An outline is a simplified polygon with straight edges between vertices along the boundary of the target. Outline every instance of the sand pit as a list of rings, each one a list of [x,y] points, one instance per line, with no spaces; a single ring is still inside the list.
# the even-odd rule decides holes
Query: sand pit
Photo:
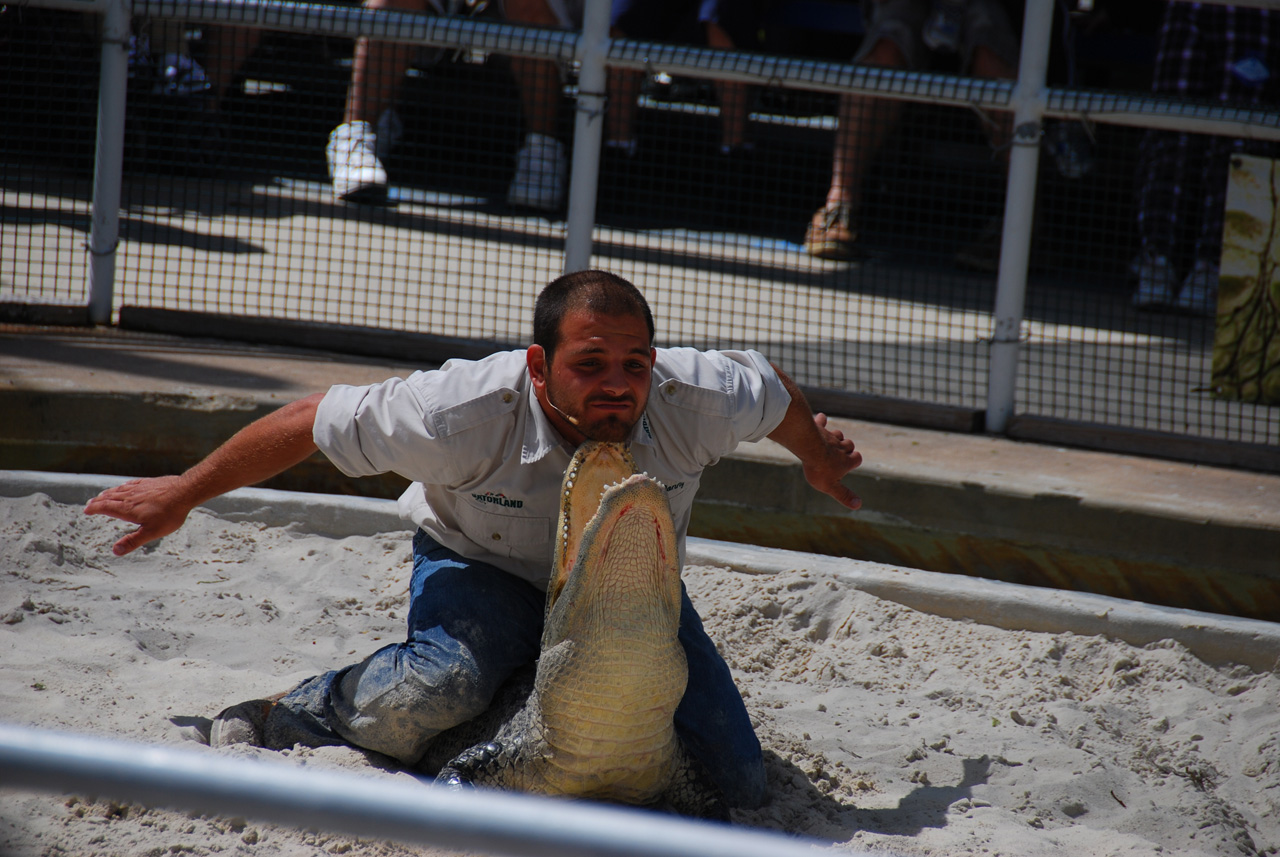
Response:
[[[1280,674],[1234,665],[1207,665],[1171,639],[1136,647],[1100,636],[1008,630],[915,610],[862,592],[840,577],[802,569],[761,576],[698,565],[685,571],[690,594],[735,672],[768,754],[773,803],[759,811],[735,813],[738,824],[816,837],[834,849],[917,854],[1095,855],[1168,854],[1254,855],[1280,852]],[[229,703],[279,691],[316,672],[352,661],[401,635],[409,570],[407,533],[333,537],[198,510],[183,529],[151,548],[117,560],[109,551],[122,526],[40,493],[0,501],[0,720],[299,765],[334,767],[413,782],[411,775],[354,750],[210,750],[197,740],[207,718]],[[116,803],[86,795],[50,795],[9,791],[0,796],[0,855],[389,855],[433,853],[392,843]]]

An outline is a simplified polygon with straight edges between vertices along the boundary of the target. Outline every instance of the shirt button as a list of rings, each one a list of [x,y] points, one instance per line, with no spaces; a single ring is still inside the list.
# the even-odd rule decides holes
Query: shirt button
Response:
[[[513,394],[510,392],[505,392],[502,397],[502,401],[505,403],[510,403],[513,399]]]
[[[669,396],[675,395],[676,390],[676,385],[673,383],[668,383],[664,388],[664,393]]]
[[[500,533],[494,532],[491,537],[494,541],[500,541],[502,537]]]

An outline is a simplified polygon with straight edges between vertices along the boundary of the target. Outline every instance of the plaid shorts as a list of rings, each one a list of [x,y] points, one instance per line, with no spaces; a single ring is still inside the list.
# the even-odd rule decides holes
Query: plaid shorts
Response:
[[[1280,13],[1205,3],[1169,2],[1163,16],[1153,75],[1153,91],[1209,102],[1245,106],[1275,103],[1280,93]],[[1234,151],[1276,157],[1276,145],[1210,135],[1152,131],[1144,136],[1138,171],[1137,219],[1144,251],[1190,265],[1196,258],[1217,262],[1221,252],[1223,218],[1230,156]],[[1191,257],[1178,259],[1178,247],[1191,247]]]
[[[1264,10],[1204,3],[1169,2],[1163,15],[1153,75],[1153,91],[1212,99],[1220,102],[1257,104],[1275,97],[1280,88],[1280,54],[1280,15]],[[1247,77],[1233,70],[1249,59],[1261,61],[1271,72],[1271,77],[1260,84],[1248,82]]]

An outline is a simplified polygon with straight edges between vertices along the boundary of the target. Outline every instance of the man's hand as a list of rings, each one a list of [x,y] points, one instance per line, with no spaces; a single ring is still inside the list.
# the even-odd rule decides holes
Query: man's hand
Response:
[[[177,530],[193,508],[229,491],[266,480],[302,461],[318,449],[312,435],[316,412],[324,394],[317,393],[289,404],[246,426],[202,461],[181,475],[139,479],[105,490],[86,505],[85,514],[104,514],[138,525],[137,529],[124,536],[113,547],[114,555],[121,556]]]
[[[179,486],[182,478],[174,475],[154,478],[136,479],[107,489],[89,501],[84,510],[88,515],[101,514],[110,516],[139,526],[114,543],[113,552],[116,556],[123,556],[150,542],[176,531],[185,521],[192,507],[182,500]]]
[[[828,420],[825,414],[816,413],[813,420],[823,444],[816,455],[811,455],[802,460],[805,477],[812,487],[829,495],[848,508],[855,510],[861,507],[861,499],[841,482],[842,478],[862,463],[862,456],[856,449],[853,441],[845,437],[839,429],[831,429],[827,427]]]
[[[782,421],[768,436],[793,453],[801,462],[806,479],[814,489],[827,494],[846,507],[855,510],[861,507],[861,499],[841,482],[842,478],[862,463],[862,455],[855,450],[854,442],[837,429],[829,429],[826,414],[812,412],[801,390],[781,369],[774,365],[775,371],[792,399]]]

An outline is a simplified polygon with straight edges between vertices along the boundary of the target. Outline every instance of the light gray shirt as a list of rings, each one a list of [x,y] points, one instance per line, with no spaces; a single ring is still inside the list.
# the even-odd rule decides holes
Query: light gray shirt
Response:
[[[320,448],[341,471],[353,477],[394,471],[414,482],[399,499],[399,512],[441,544],[471,559],[487,562],[544,588],[551,568],[561,480],[574,450],[550,424],[535,397],[523,350],[499,353],[478,361],[451,360],[439,368],[365,387],[334,385],[319,406],[312,435]],[[685,537],[702,471],[740,443],[763,439],[780,424],[790,403],[790,396],[766,358],[754,351],[705,351],[658,348],[647,409],[629,439],[638,467],[666,485],[683,561]]]

